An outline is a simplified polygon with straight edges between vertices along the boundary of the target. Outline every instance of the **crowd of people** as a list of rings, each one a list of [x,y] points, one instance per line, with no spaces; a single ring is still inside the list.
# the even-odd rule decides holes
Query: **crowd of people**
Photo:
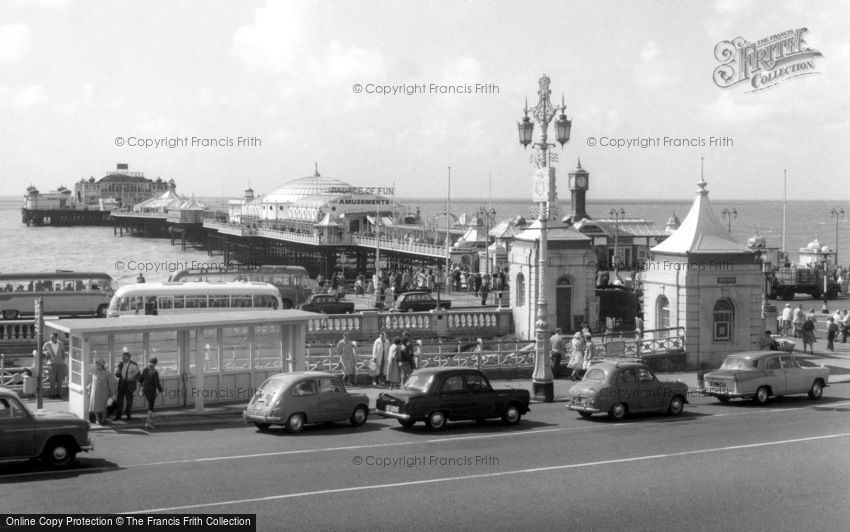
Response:
[[[802,339],[804,354],[808,346],[810,352],[814,354],[814,345],[816,341],[817,320],[814,307],[807,312],[800,303],[794,309],[789,302],[784,308],[779,318],[779,333],[785,336],[791,336]],[[850,332],[850,312],[845,309],[840,309],[826,317],[827,350],[834,351],[834,341],[840,337],[841,343],[846,343]]]
[[[408,378],[416,367],[416,358],[420,354],[422,344],[421,340],[414,341],[410,333],[406,331],[399,335],[389,340],[385,332],[381,332],[379,336],[372,344],[371,357],[366,365],[369,377],[373,386],[385,386],[391,389],[399,388]],[[351,340],[349,333],[345,332],[342,339],[336,344],[336,356],[338,356],[343,373],[343,382],[348,385],[356,385],[357,377],[356,355],[357,347],[356,341]]]
[[[572,380],[580,380],[591,364],[595,355],[591,332],[588,326],[584,324],[582,330],[574,333],[568,344],[561,328],[556,328],[554,334],[550,337],[551,357],[550,361],[553,378],[558,379],[561,375],[562,363],[566,359],[569,372],[566,376]]]

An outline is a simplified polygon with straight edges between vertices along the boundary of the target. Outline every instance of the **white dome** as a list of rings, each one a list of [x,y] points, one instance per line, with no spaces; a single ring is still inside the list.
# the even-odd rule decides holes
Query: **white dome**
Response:
[[[347,192],[352,189],[351,185],[338,179],[320,176],[317,171],[315,175],[296,179],[288,182],[271,192],[263,198],[263,203],[290,203],[309,196],[313,196],[331,192]]]
[[[807,245],[807,248],[814,251],[818,251],[821,249],[821,245],[817,237],[814,240]]]

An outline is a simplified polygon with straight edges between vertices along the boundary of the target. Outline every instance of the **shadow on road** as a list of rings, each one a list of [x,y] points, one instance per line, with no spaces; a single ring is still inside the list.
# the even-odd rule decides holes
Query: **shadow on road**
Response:
[[[68,468],[56,469],[51,468],[39,460],[27,460],[0,464],[0,484],[18,483],[25,479],[35,481],[47,481],[77,477],[122,469],[117,464],[101,458],[91,458],[83,456],[79,456]]]

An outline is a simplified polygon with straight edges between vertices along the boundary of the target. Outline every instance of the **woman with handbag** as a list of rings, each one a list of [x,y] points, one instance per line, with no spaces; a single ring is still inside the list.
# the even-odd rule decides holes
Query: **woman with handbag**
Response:
[[[96,424],[101,425],[104,423],[105,411],[107,407],[107,402],[111,399],[114,403],[114,397],[116,390],[116,386],[115,377],[105,369],[105,360],[97,360],[95,369],[92,373],[89,388],[90,395],[89,410],[94,415]]]

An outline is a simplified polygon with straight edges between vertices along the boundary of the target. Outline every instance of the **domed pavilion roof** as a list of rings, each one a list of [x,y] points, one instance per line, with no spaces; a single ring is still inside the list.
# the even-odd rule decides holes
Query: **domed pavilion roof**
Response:
[[[321,176],[317,169],[313,176],[302,177],[288,182],[269,193],[262,198],[263,203],[289,203],[297,201],[305,197],[337,192],[348,191],[353,187],[350,184],[335,178]]]

